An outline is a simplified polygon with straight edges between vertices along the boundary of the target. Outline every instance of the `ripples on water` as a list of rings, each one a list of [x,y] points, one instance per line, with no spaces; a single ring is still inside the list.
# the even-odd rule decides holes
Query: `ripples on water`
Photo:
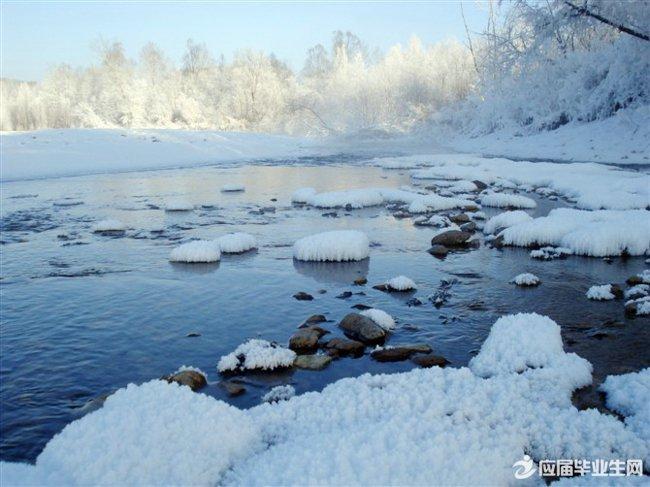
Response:
[[[384,208],[337,212],[337,218],[321,216],[330,210],[291,207],[290,194],[304,185],[324,190],[409,184],[408,172],[350,165],[306,166],[258,165],[235,168],[200,168],[4,183],[2,201],[2,327],[0,380],[2,408],[1,460],[34,460],[47,441],[71,421],[90,411],[89,401],[132,382],[140,383],[172,372],[182,365],[197,366],[208,373],[210,385],[201,391],[245,408],[257,404],[270,386],[291,382],[299,393],[319,389],[337,379],[361,374],[404,371],[414,367],[410,362],[385,364],[372,361],[368,357],[340,359],[321,372],[297,371],[247,376],[247,394],[232,399],[218,385],[217,360],[250,336],[285,342],[298,325],[311,314],[322,313],[333,321],[324,326],[337,335],[336,322],[357,303],[381,308],[397,318],[399,324],[389,343],[426,342],[457,366],[465,365],[481,345],[494,321],[503,314],[530,310],[550,316],[563,326],[566,348],[592,361],[597,382],[608,374],[637,370],[649,364],[650,337],[647,318],[625,319],[621,301],[599,303],[586,300],[585,293],[590,285],[621,281],[644,268],[643,258],[615,259],[611,265],[599,259],[577,257],[547,262],[531,260],[526,249],[489,249],[455,253],[440,261],[426,253],[433,229],[413,226],[410,219],[396,219]],[[293,262],[291,246],[297,238],[319,231],[350,228],[365,231],[374,244],[369,261],[345,264]],[[168,263],[168,254],[175,245],[190,238],[214,238],[234,230],[255,234],[261,249],[241,256],[224,255],[219,264],[193,265]],[[418,292],[408,296],[389,295],[370,288],[400,273],[418,282]],[[102,236],[91,233],[93,221],[115,217],[131,227],[123,236]],[[523,271],[536,273],[543,282],[538,288],[519,289],[508,283],[513,276]],[[426,298],[437,291],[442,279],[456,280],[449,290],[449,301],[437,309]],[[194,212],[163,212],[165,200],[182,197],[197,206]],[[220,193],[220,187],[233,182],[246,185],[245,193]],[[532,213],[539,216],[558,204],[535,197],[541,205]],[[297,290],[314,294],[314,301],[297,301],[291,297]],[[340,300],[335,297],[345,290],[367,293]],[[351,286],[353,279],[365,275],[369,281],[366,287]],[[408,307],[407,301],[415,295],[426,304]],[[352,157],[339,157],[338,163],[356,162]],[[274,205],[275,212],[259,210]]]

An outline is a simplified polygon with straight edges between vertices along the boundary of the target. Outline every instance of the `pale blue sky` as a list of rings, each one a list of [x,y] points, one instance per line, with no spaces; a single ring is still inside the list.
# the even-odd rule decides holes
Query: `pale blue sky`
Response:
[[[301,68],[307,48],[319,43],[329,45],[333,30],[351,30],[371,46],[384,50],[397,43],[406,43],[413,34],[427,43],[454,37],[464,42],[465,35],[459,1],[398,3],[394,2],[275,2],[271,3],[247,2],[103,2],[79,1],[21,2],[2,0],[2,77],[39,81],[50,67],[65,62],[75,67],[90,65],[94,60],[93,46],[99,39],[122,41],[129,56],[135,58],[143,45],[150,41],[156,42],[174,62],[180,62],[187,38],[206,43],[215,56],[223,54],[228,58],[238,48],[252,48],[272,52],[295,68]],[[485,24],[486,13],[484,6],[474,1],[466,1],[462,4],[471,30],[481,30]]]

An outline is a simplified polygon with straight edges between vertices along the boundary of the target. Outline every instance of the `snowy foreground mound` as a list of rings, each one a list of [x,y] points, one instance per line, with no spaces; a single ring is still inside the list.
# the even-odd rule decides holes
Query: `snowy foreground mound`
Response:
[[[519,246],[550,245],[570,249],[574,254],[601,257],[625,253],[635,256],[650,253],[650,211],[642,210],[615,211],[611,210],[593,211],[585,211],[566,208],[553,209],[546,217],[540,217],[511,226],[500,233],[505,244]]]
[[[321,262],[330,261],[334,262],[343,261],[357,261],[365,259],[369,256],[369,241],[367,236],[362,232],[351,230],[325,232],[302,238],[295,242],[293,249],[293,254],[295,259],[303,261],[317,261]]]
[[[220,261],[221,254],[219,246],[211,241],[205,241],[199,240],[197,241],[192,241],[181,245],[170,252],[170,261],[173,262],[196,263],[208,263]]]
[[[608,378],[603,387],[610,405],[627,418],[625,423],[595,410],[579,411],[571,405],[571,391],[591,382],[591,365],[585,359],[563,350],[559,326],[548,318],[533,314],[519,314],[501,318],[495,323],[479,354],[465,368],[423,369],[392,375],[368,375],[340,380],[319,393],[311,392],[278,403],[262,405],[243,411],[180,385],[157,381],[122,389],[107,399],[103,408],[71,424],[49,442],[33,466],[2,463],[2,485],[38,484],[55,485],[85,484],[214,485],[376,485],[397,484],[514,485],[512,465],[528,453],[534,460],[563,458],[610,459],[638,458],[650,461],[648,442],[650,372]]]

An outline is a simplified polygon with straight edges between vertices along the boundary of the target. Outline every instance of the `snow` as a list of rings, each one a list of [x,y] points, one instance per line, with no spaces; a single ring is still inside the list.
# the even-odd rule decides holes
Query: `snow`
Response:
[[[257,241],[255,237],[247,233],[237,232],[222,236],[215,241],[222,253],[242,253],[257,248]]]
[[[572,253],[571,249],[560,247],[555,247],[547,246],[539,249],[533,250],[530,253],[531,258],[543,260],[552,260],[560,258],[564,256],[571,255]]]
[[[164,207],[166,211],[191,211],[195,208],[191,203],[186,200],[179,198],[174,198],[176,199],[171,199],[166,202]]]
[[[393,330],[395,327],[395,321],[393,317],[384,311],[380,309],[375,308],[371,308],[366,310],[361,311],[360,314],[369,318],[382,328],[387,331]]]
[[[116,219],[107,219],[99,221],[92,226],[92,231],[100,233],[102,232],[106,232],[123,231],[127,229],[126,225],[122,222]]]
[[[633,297],[635,299],[646,296],[650,294],[650,285],[646,284],[639,284],[629,288],[629,289],[625,291],[624,295],[626,299]]]
[[[254,369],[271,370],[281,367],[289,367],[292,365],[296,355],[293,351],[262,339],[252,339],[240,345],[231,353],[221,357],[218,363],[217,368],[219,372],[223,372]],[[243,356],[243,361],[240,363],[240,356]]]
[[[421,216],[413,219],[413,223],[417,225],[427,226],[442,227],[446,227],[452,224],[448,217],[443,216],[439,215],[432,215],[431,217]]]
[[[484,226],[484,234],[493,234],[497,230],[509,227],[519,223],[532,220],[532,217],[523,210],[516,210],[512,211],[507,211],[499,214],[489,219]]]
[[[636,316],[645,316],[650,315],[650,296],[646,296],[630,301],[636,304]],[[626,305],[630,303],[629,300]]]
[[[611,378],[604,383],[610,405],[627,417],[626,423],[594,409],[579,411],[571,404],[572,391],[592,382],[590,362],[563,350],[559,326],[550,319],[536,314],[522,314],[500,317],[469,367],[416,369],[404,373],[371,375],[342,379],[323,389],[242,411],[187,388],[156,381],[120,390],[106,401],[104,407],[72,423],[50,441],[34,466],[2,463],[2,485],[36,484],[45,485],[93,484],[262,485],[513,485],[512,464],[528,453],[535,461],[547,458],[648,458],[647,372]]]
[[[537,286],[540,282],[539,278],[535,275],[531,273],[522,273],[514,277],[512,281],[519,286]]]
[[[267,393],[262,397],[262,401],[265,402],[270,403],[289,400],[290,398],[294,397],[296,392],[294,387],[290,385],[280,385],[274,387]]]
[[[123,172],[150,169],[175,168],[236,161],[247,162],[256,158],[284,158],[318,154],[325,151],[314,147],[314,142],[305,138],[255,133],[158,129],[53,129],[25,132],[2,132],[2,181],[37,178],[70,176],[111,172]]]
[[[199,240],[197,241],[192,241],[181,245],[170,252],[170,261],[174,262],[197,263],[205,263],[216,262],[220,260],[221,254],[219,246],[214,243],[215,242]]]
[[[352,230],[339,230],[320,233],[302,238],[295,242],[293,249],[293,255],[295,259],[305,261],[333,262],[346,261],[357,261],[365,259],[369,256],[369,241],[367,236],[363,232]]]
[[[221,188],[221,192],[241,192],[245,191],[245,186],[241,184],[236,184],[232,183],[234,184],[227,184],[222,186]]]
[[[535,201],[530,198],[521,195],[502,193],[487,193],[489,194],[482,195],[480,201],[483,206],[505,208],[536,208],[537,205]]]
[[[401,275],[396,277],[392,278],[385,283],[391,290],[398,291],[408,291],[418,289],[414,281],[406,276]]]
[[[384,203],[384,199],[380,191],[376,189],[351,189],[346,190],[317,193],[307,198],[306,204],[320,208],[333,208],[350,207],[356,209],[380,205]]]
[[[291,201],[295,203],[298,203],[302,204],[306,203],[317,193],[315,189],[310,187],[304,187],[306,188],[301,188],[295,191],[292,196]]]
[[[600,301],[605,300],[613,300],[615,297],[611,290],[611,284],[607,284],[605,285],[596,285],[589,288],[586,294],[587,298],[591,300],[596,300]]]
[[[552,210],[547,216],[514,225],[501,232],[505,244],[519,246],[548,245],[569,248],[573,254],[601,257],[615,255],[626,252],[630,255],[643,255],[650,251],[650,211],[644,210],[616,211],[612,210],[586,211],[567,208],[558,208]]]
[[[644,284],[650,284],[650,269],[646,269],[640,273],[636,275],[640,278]]]

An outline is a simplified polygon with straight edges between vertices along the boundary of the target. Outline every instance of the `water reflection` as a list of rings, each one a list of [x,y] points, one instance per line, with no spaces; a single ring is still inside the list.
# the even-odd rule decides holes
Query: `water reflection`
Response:
[[[169,262],[174,271],[190,274],[195,274],[199,275],[208,274],[214,272],[219,268],[220,264],[219,262],[209,263],[195,263],[173,262]]]
[[[369,264],[370,258],[359,261],[345,262],[307,262],[294,259],[293,261],[294,269],[301,274],[322,283],[335,283],[350,284],[356,279],[360,277],[366,277],[369,272]]]

